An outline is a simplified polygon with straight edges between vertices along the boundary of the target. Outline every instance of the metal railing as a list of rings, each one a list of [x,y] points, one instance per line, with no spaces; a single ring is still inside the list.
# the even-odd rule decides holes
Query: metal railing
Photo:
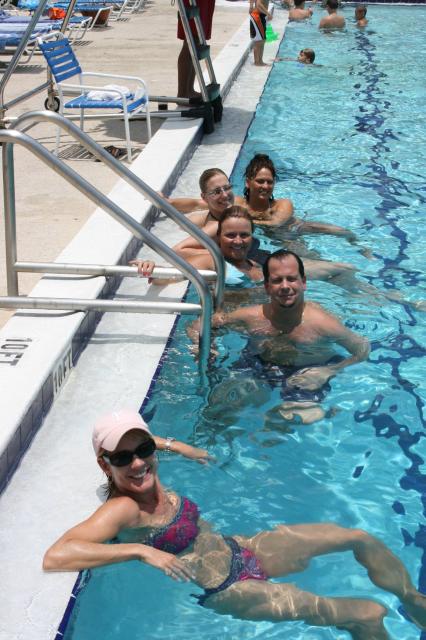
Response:
[[[178,312],[198,313],[200,315],[199,358],[200,373],[205,373],[210,352],[212,301],[208,285],[196,269],[172,251],[168,246],[137,222],[125,211],[30,136],[14,129],[0,131],[0,140],[2,147],[7,280],[8,297],[0,297],[0,307],[86,310],[90,309],[126,311],[152,311],[155,303],[117,302],[113,301],[47,298],[20,297],[18,291],[15,193],[14,168],[14,144],[24,147],[128,229],[138,238],[154,249],[159,255],[170,262],[187,278],[194,284],[202,305],[192,305],[185,307],[188,303],[177,303],[179,307]],[[154,204],[167,212],[173,211],[171,217],[176,218],[181,215],[168,203],[129,171],[117,163],[120,171],[113,165],[118,162],[76,127],[80,138],[87,138],[85,146],[123,177],[132,183],[134,177],[138,182],[138,189]],[[73,265],[59,265],[62,272],[73,273]],[[156,303],[156,311],[166,313],[166,303]],[[223,258],[219,268],[217,280],[221,280],[223,288]],[[31,268],[37,269],[40,265],[36,263],[23,263],[28,271]],[[176,302],[169,305],[169,312],[176,311]],[[48,113],[55,119],[64,120],[59,115]],[[75,125],[66,121],[66,128],[72,129]],[[106,273],[110,267],[98,266]],[[56,263],[50,263],[52,274]],[[220,295],[216,302],[220,303]],[[185,219],[186,224],[191,222]]]
[[[56,113],[48,111],[34,111],[21,115],[13,124],[13,129],[18,129],[28,122],[49,122],[60,127],[75,139],[79,141],[87,150],[145,197],[155,206],[163,212],[190,235],[196,238],[203,247],[209,251],[212,257],[217,276],[214,288],[214,308],[221,306],[223,300],[224,286],[224,261],[217,244],[185,216],[174,208],[171,204],[125,166],[114,158],[91,138],[72,122]]]

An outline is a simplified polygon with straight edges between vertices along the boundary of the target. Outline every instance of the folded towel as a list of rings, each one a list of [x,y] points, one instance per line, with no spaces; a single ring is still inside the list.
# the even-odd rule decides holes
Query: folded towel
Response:
[[[98,90],[92,90],[87,93],[87,98],[91,100],[102,101],[117,100],[121,99],[121,95],[116,92],[119,91],[123,93],[127,97],[131,96],[132,94],[128,87],[111,84],[110,85],[106,85]]]

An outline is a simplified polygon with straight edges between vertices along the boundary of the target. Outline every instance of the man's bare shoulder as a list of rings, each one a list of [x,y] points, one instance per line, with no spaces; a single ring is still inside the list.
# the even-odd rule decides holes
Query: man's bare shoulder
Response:
[[[319,334],[325,337],[338,337],[349,331],[336,316],[327,310],[318,303],[311,301],[305,303],[304,317],[303,322]]]

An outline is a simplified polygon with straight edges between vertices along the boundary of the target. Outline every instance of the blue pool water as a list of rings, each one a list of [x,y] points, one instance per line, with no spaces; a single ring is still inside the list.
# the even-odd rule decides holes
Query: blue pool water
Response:
[[[425,379],[422,363],[426,341],[425,316],[411,307],[364,295],[352,296],[326,283],[310,283],[308,295],[342,317],[347,325],[371,338],[372,352],[368,362],[347,369],[334,379],[324,405],[338,409],[335,415],[311,426],[288,431],[278,422],[265,422],[265,412],[280,403],[279,391],[261,384],[261,405],[255,398],[233,413],[218,404],[217,386],[215,411],[209,407],[208,392],[198,388],[196,366],[188,352],[184,321],[179,322],[160,375],[143,410],[156,433],[194,440],[214,453],[218,463],[207,468],[184,460],[162,457],[160,469],[163,481],[199,504],[205,519],[213,521],[222,533],[252,533],[281,523],[332,521],[348,526],[365,528],[385,541],[406,564],[415,583],[426,589],[426,574],[422,562],[426,531],[424,523]],[[426,9],[415,7],[368,7],[369,28],[358,32],[352,24],[353,7],[344,10],[349,25],[345,33],[321,34],[316,27],[321,10],[317,9],[312,24],[289,24],[279,55],[294,57],[302,47],[314,47],[320,67],[309,68],[290,62],[276,63],[232,176],[238,194],[243,190],[242,169],[255,152],[269,153],[280,170],[274,196],[292,198],[298,215],[351,227],[357,234],[362,245],[370,248],[375,258],[370,261],[343,240],[325,236],[305,238],[307,247],[330,259],[352,261],[360,270],[363,280],[383,290],[398,288],[407,300],[426,299],[423,270],[425,248],[418,241],[425,200],[424,70],[426,53],[421,45]],[[294,623],[279,624],[243,622],[202,609],[188,594],[200,591],[192,585],[175,584],[155,570],[136,562],[97,569],[86,576],[65,633],[67,640],[165,639],[171,638],[245,640],[257,639],[328,640],[348,637],[342,632]],[[421,633],[403,618],[396,598],[375,588],[351,557],[334,554],[315,560],[307,571],[289,578],[301,587],[325,595],[374,597],[391,609],[385,625],[394,639],[415,640]],[[238,397],[242,379],[233,367],[246,340],[234,332],[218,337],[219,354],[210,374],[212,385],[226,379],[222,399]],[[265,243],[278,244],[277,239],[266,238]]]

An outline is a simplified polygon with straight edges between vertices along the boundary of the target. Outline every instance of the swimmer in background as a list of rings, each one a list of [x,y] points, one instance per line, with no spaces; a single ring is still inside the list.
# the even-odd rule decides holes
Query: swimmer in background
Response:
[[[355,9],[355,14],[356,26],[360,28],[366,27],[368,24],[368,19],[366,19],[367,10],[367,6],[365,5],[357,5]]]
[[[272,14],[268,11],[269,0],[250,0],[249,10],[250,22],[250,35],[252,42],[254,61],[254,66],[268,66],[263,60],[263,55],[266,36],[266,20],[272,20]]]
[[[350,551],[361,566],[365,568],[372,583],[398,597],[411,619],[421,628],[426,628],[426,597],[417,591],[405,566],[381,541],[362,530],[345,528],[333,523],[283,524],[248,537],[239,535],[225,536],[216,531],[213,525],[201,518],[199,507],[193,501],[162,485],[159,475],[154,443],[148,425],[135,413],[133,421],[117,412],[99,419],[93,431],[92,442],[98,464],[108,479],[107,499],[93,514],[64,533],[47,551],[42,562],[45,571],[78,571],[132,560],[141,563],[134,566],[133,571],[143,570],[143,565],[154,567],[175,581],[192,581],[205,592],[195,596],[200,605],[221,614],[244,620],[279,622],[302,621],[315,626],[332,626],[347,631],[354,640],[390,640],[382,621],[387,612],[385,607],[371,599],[323,597],[300,589],[294,584],[294,573],[306,570],[311,559],[325,554]],[[270,578],[289,576],[288,582],[271,582]],[[168,595],[163,591],[157,595],[163,598]],[[265,483],[270,480],[266,472]]]
[[[305,0],[294,0],[294,8],[289,9],[289,21],[302,21],[311,18],[313,14],[313,10],[311,8],[305,9]]]
[[[293,420],[296,416],[306,423],[311,423],[324,417],[325,413],[319,404],[324,395],[322,387],[341,370],[367,359],[370,351],[369,341],[345,327],[339,320],[316,303],[305,300],[306,280],[303,261],[291,251],[279,250],[269,256],[263,265],[264,286],[269,298],[268,303],[245,307],[241,307],[228,313],[219,311],[213,315],[212,327],[234,326],[248,333],[250,337],[247,352],[235,366],[258,374],[274,386],[282,385],[281,396],[285,401],[281,408],[284,420]],[[198,341],[199,319],[186,330],[194,344]],[[349,357],[336,359],[336,354],[332,347],[336,343],[350,353]]]
[[[278,57],[274,60],[277,62],[284,61],[288,61],[297,62],[303,64],[312,65],[315,60],[315,54],[314,49],[306,48],[301,50],[297,58],[296,59],[292,58],[284,57]]]
[[[342,15],[338,15],[337,12],[338,6],[339,8],[338,0],[327,0],[326,5],[326,9],[328,13],[328,16],[322,18],[319,24],[320,29],[330,30],[343,29],[346,24],[345,19]]]

